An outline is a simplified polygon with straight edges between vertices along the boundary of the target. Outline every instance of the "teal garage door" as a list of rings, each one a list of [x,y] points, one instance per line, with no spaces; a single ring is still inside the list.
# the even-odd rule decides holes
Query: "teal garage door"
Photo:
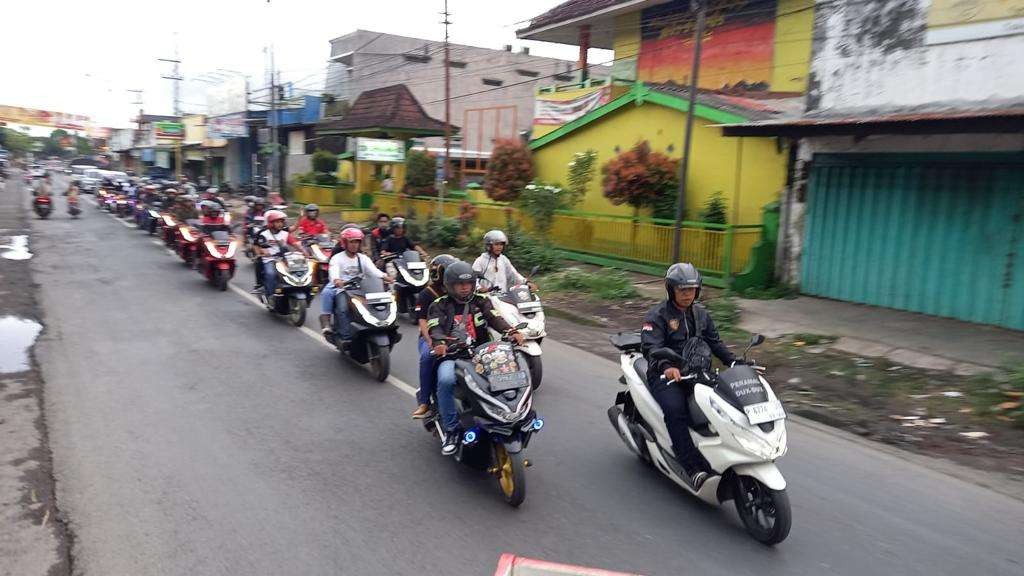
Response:
[[[996,155],[931,155],[895,154],[887,155],[815,155],[807,195],[800,290],[812,295],[936,315],[1024,330],[1024,156],[1018,154]]]

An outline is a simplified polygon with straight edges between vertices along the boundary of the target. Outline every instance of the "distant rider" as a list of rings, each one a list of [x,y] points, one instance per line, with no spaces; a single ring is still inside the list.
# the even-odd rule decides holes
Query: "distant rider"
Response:
[[[338,325],[340,332],[337,336],[344,346],[351,336],[348,312],[348,297],[343,288],[346,282],[363,275],[384,279],[387,283],[394,280],[377,268],[367,256],[361,252],[364,235],[359,228],[346,228],[340,233],[339,244],[343,244],[344,250],[332,256],[329,262],[329,281],[321,294],[321,309],[320,322],[323,335],[329,342],[335,337],[331,322],[331,314],[336,311],[338,315]]]
[[[306,205],[303,211],[303,215],[291,229],[293,233],[300,233],[306,236],[316,236],[328,233],[328,228],[324,220],[318,218],[320,209],[317,205],[312,203]]]
[[[371,255],[374,261],[380,259],[381,244],[390,234],[390,218],[388,214],[382,212],[377,215],[376,220],[376,227],[370,232],[371,236]]]
[[[523,343],[523,336],[505,321],[493,307],[489,299],[475,292],[476,275],[468,263],[457,261],[447,266],[444,276],[444,283],[447,293],[433,302],[428,310],[428,326],[434,355],[441,360],[438,366],[436,396],[445,436],[442,448],[442,455],[451,455],[456,451],[461,434],[454,396],[457,381],[455,360],[445,358],[448,344],[460,341],[476,346],[490,341],[488,326],[503,334],[510,335],[519,346]]]
[[[444,286],[444,274],[447,266],[458,261],[454,256],[447,254],[440,254],[431,260],[429,266],[429,273],[430,283],[422,291],[418,293],[414,312],[419,324],[419,388],[416,395],[418,403],[416,410],[412,414],[412,419],[423,419],[431,416],[430,403],[436,387],[436,376],[437,360],[432,353],[427,317],[430,305],[437,299],[446,294]]]
[[[694,489],[698,490],[712,471],[697,450],[689,433],[690,422],[687,399],[692,392],[693,384],[679,381],[683,374],[682,368],[667,361],[650,359],[649,354],[653,350],[666,347],[685,357],[684,347],[691,338],[698,337],[708,345],[712,353],[728,366],[736,362],[736,357],[721,340],[712,319],[703,305],[697,302],[702,284],[702,276],[692,263],[677,263],[668,268],[665,278],[666,299],[646,314],[641,332],[642,351],[649,359],[647,383],[655,399],[661,407],[676,457],[685,470]]]
[[[200,225],[223,225],[226,223],[223,214],[223,208],[217,203],[209,200],[205,200],[200,203],[202,214],[200,221]]]
[[[503,231],[495,229],[487,232],[484,236],[485,251],[473,262],[473,270],[482,276],[482,285],[487,288],[497,286],[502,293],[512,286],[527,282],[527,279],[520,274],[510,260],[503,253],[509,240]],[[536,290],[536,286],[530,282],[530,290]]]
[[[390,227],[390,233],[381,243],[381,256],[397,255],[401,255],[408,251],[417,251],[424,260],[428,257],[427,252],[419,245],[407,236],[407,230],[405,218],[400,217],[396,217],[391,220]]]

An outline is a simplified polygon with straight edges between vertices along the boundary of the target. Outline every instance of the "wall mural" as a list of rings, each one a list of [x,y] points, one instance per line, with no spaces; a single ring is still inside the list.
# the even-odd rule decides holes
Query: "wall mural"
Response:
[[[775,28],[776,0],[713,0],[709,3],[699,78],[701,87],[717,89],[725,87],[744,86],[755,89],[768,89],[772,74]],[[676,0],[643,10],[641,17],[641,43],[637,63],[637,76],[640,81],[687,83],[692,69],[693,36],[696,22],[689,9],[689,0]]]

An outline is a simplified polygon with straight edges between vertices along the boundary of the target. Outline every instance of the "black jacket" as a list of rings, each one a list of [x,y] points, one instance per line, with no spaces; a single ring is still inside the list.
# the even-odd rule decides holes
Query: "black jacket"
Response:
[[[499,332],[504,333],[512,328],[493,307],[489,299],[481,294],[474,294],[468,305],[458,303],[447,295],[441,296],[430,305],[427,316],[428,327],[433,346],[443,343],[449,343],[446,337],[453,335],[456,325],[464,323],[463,312],[468,311],[475,333],[473,345],[477,346],[490,341],[490,336],[487,327],[489,325]]]
[[[691,337],[699,336],[708,344],[713,354],[727,366],[737,359],[721,340],[713,321],[702,304],[695,302],[684,312],[667,299],[646,314],[641,332],[641,342],[643,354],[649,357],[651,350],[668,347],[681,354],[684,343]],[[648,374],[648,383],[656,383],[671,364],[667,361],[650,359]]]

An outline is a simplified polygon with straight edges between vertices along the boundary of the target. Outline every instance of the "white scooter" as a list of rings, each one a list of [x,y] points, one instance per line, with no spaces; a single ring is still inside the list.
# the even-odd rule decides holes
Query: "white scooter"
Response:
[[[761,372],[746,364],[737,364],[720,372],[688,375],[683,378],[694,382],[694,390],[688,401],[691,424],[690,434],[697,448],[717,474],[705,480],[698,491],[694,491],[682,467],[675,458],[661,408],[652,395],[646,382],[647,360],[641,352],[640,333],[617,333],[609,339],[621,351],[620,362],[624,374],[619,380],[627,389],[618,393],[615,404],[608,411],[609,419],[629,449],[692,494],[713,505],[733,499],[738,513],[748,532],[757,540],[767,545],[777,544],[787,538],[791,525],[791,511],[786,489],[786,482],[774,462],[786,453],[787,443],[784,408]],[[678,366],[684,365],[682,357],[670,349],[651,350],[651,358],[671,361]],[[755,335],[744,353],[763,342],[764,336]]]
[[[497,287],[489,288],[482,286],[489,294],[492,305],[510,326],[526,326],[519,331],[524,335],[524,344],[515,348],[522,352],[528,365],[533,390],[537,390],[540,386],[543,375],[542,354],[541,343],[546,335],[545,324],[545,317],[540,297],[529,288],[528,282],[540,268],[535,266],[526,282],[512,286],[504,292],[499,292]],[[492,329],[492,339],[497,340],[501,335]]]

